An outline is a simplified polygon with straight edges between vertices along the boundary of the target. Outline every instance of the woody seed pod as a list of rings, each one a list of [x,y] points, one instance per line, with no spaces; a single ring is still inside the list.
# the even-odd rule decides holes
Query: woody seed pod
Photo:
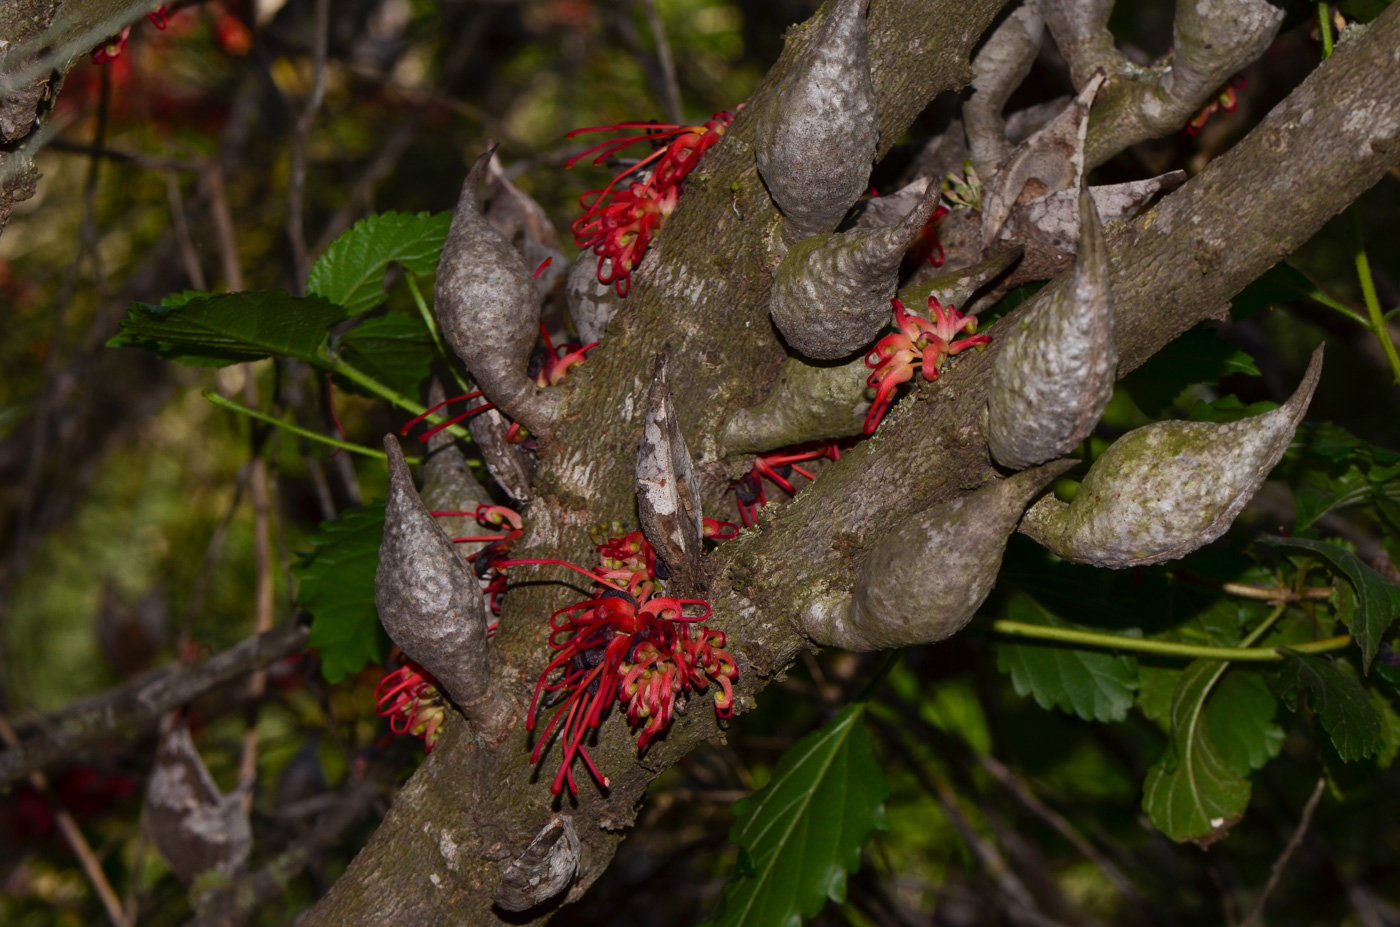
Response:
[[[691,458],[678,424],[668,385],[665,354],[657,356],[652,384],[647,398],[643,433],[639,446],[635,472],[639,515],[643,534],[673,574],[693,582],[699,577],[699,559],[703,549],[703,526],[700,501]]]
[[[1094,462],[1069,505],[1047,495],[1027,513],[1020,530],[1067,561],[1112,568],[1149,565],[1179,558],[1223,535],[1287,449],[1321,375],[1322,347],[1316,349],[1301,384],[1285,405],[1261,415],[1229,423],[1168,421],[1138,428],[1118,440]]]
[[[876,105],[868,52],[866,10],[868,0],[835,0],[801,57],[785,77],[765,110],[757,116],[755,151],[758,170],[776,204],[787,219],[790,241],[833,230],[866,189],[877,146]]]
[[[1004,466],[1019,470],[1067,454],[1093,430],[1111,396],[1117,360],[1113,339],[1113,314],[1106,246],[1092,196],[1086,191],[1078,198],[1082,227],[1075,266],[1069,279],[1016,323],[1004,337],[994,365],[989,397],[988,442],[994,458]]]
[[[578,871],[581,848],[579,838],[569,816],[555,815],[537,835],[521,855],[510,863],[493,893],[493,899],[498,906],[510,912],[525,911],[547,901],[566,889]]]
[[[518,251],[490,224],[477,206],[477,189],[492,152],[485,153],[474,164],[463,186],[439,266],[434,307],[440,328],[481,390],[501,411],[536,434],[543,434],[554,417],[557,401],[535,385],[527,373],[529,357],[538,338],[541,303],[531,272]]]
[[[895,295],[901,258],[937,208],[940,191],[931,183],[918,204],[897,224],[883,228],[816,235],[797,243],[787,252],[777,270],[768,308],[775,324],[791,347],[810,358],[833,359],[844,357],[867,346],[890,322],[890,299]]]
[[[998,481],[971,494],[903,519],[870,551],[853,594],[834,608],[808,610],[804,632],[817,643],[857,651],[870,651],[937,642],[952,636],[967,625],[996,582],[1007,540],[1030,500],[1061,473],[1075,464],[1072,460],[1060,461]]]
[[[225,796],[220,792],[193,743],[185,725],[181,722],[162,738],[153,770],[146,787],[145,820],[153,843],[172,872],[187,885],[209,869],[230,877],[242,870],[251,850],[252,836],[249,818],[244,808],[244,792],[240,788]]]
[[[478,734],[490,744],[498,744],[513,725],[516,713],[512,699],[494,691],[487,640],[487,622],[480,586],[449,538],[420,499],[396,437],[385,437],[390,475],[384,534],[376,578],[375,600],[380,620],[392,640],[409,657],[433,675],[474,726]]]

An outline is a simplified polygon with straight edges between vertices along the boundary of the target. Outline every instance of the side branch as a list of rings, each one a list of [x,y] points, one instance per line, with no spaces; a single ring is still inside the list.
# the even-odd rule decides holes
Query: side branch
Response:
[[[193,666],[181,666],[149,671],[119,688],[76,705],[34,725],[37,730],[21,740],[19,745],[0,754],[0,784],[7,784],[108,739],[128,740],[154,727],[161,717],[219,686],[227,684],[304,648],[310,635],[306,627],[286,625],[248,639]]]

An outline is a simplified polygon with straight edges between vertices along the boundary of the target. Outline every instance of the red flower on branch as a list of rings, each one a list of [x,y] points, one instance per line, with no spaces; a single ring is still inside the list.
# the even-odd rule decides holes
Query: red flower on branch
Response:
[[[642,727],[638,745],[639,752],[670,725],[678,694],[706,689],[712,679],[718,684],[714,697],[717,715],[728,717],[732,710],[732,679],[738,675],[737,665],[723,648],[724,634],[690,626],[709,618],[710,608],[705,600],[666,597],[652,593],[656,561],[644,539],[635,545],[629,535],[607,541],[605,560],[626,557],[625,563],[645,567],[632,573],[636,594],[598,574],[561,560],[529,559],[505,561],[503,567],[558,564],[583,574],[603,588],[597,596],[561,609],[550,616],[550,644],[556,653],[539,677],[527,718],[527,730],[535,730],[541,707],[556,708],[540,735],[530,759],[538,764],[557,730],[563,756],[550,790],[558,795],[566,784],[572,794],[578,793],[571,767],[580,758],[599,785],[605,788],[610,784],[591,758],[583,741],[589,730],[598,728],[605,713],[615,701],[623,701],[630,724]],[[685,607],[703,608],[702,614],[685,615]]]
[[[791,496],[799,491],[789,478],[795,472],[810,480],[816,480],[816,474],[799,465],[801,462],[825,457],[834,460],[840,459],[840,445],[833,440],[792,446],[757,455],[750,471],[733,486],[743,527],[751,527],[757,520],[756,509],[768,505],[763,481],[772,482]]]
[[[435,679],[414,662],[410,661],[403,666],[383,678],[376,688],[377,714],[389,718],[391,728],[396,735],[410,734],[424,739],[426,752],[431,752],[436,744],[446,712],[446,701]]]
[[[897,386],[911,379],[917,368],[930,383],[937,379],[947,358],[973,347],[980,347],[992,341],[989,335],[976,335],[977,320],[975,316],[965,316],[952,306],[944,308],[935,297],[929,296],[932,321],[910,314],[897,298],[892,299],[895,323],[900,331],[883,337],[866,356],[865,363],[875,371],[867,378],[867,384],[877,389],[876,397],[866,417],[864,430],[867,435],[873,433],[893,400]],[[971,336],[958,339],[959,332]]]
[[[596,166],[629,146],[643,141],[652,143],[654,151],[613,178],[604,188],[587,192],[579,200],[587,212],[572,225],[577,246],[599,256],[598,282],[614,286],[619,296],[625,296],[630,288],[630,278],[653,236],[676,207],[680,185],[706,151],[722,138],[735,116],[727,111],[718,113],[701,126],[630,122],[574,130],[567,134],[568,139],[584,133],[640,129],[644,132],[602,142],[566,161],[567,168],[592,155]],[[629,177],[646,178],[622,185]]]

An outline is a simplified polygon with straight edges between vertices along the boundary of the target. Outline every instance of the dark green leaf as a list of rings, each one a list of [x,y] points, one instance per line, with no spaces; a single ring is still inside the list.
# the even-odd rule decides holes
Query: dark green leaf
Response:
[[[1351,552],[1333,543],[1299,538],[1279,538],[1267,536],[1262,540],[1275,546],[1306,550],[1326,560],[1352,584],[1357,595],[1356,605],[1348,625],[1357,644],[1361,648],[1363,670],[1368,670],[1379,646],[1382,636],[1400,611],[1400,587],[1390,583]]]
[[[138,303],[130,308],[128,317],[121,322],[119,333],[107,343],[113,347],[137,347],[152,351],[161,357],[194,366],[219,367],[278,355],[312,361],[330,328],[341,318],[341,309],[321,298],[296,298],[282,290],[241,292],[194,298],[180,307],[161,307]]]
[[[767,787],[732,805],[735,822],[729,838],[751,857],[752,875],[740,871],[726,887],[722,907],[712,923],[719,927],[795,927],[804,919],[817,915],[828,896],[839,903],[844,900],[847,874],[858,869],[861,850],[882,820],[882,803],[890,791],[871,751],[863,719],[866,703],[861,702],[844,707],[825,727],[803,738],[782,756]]]
[[[1386,10],[1393,0],[1344,0],[1339,5],[1341,9],[1349,18],[1357,20],[1363,23],[1368,23],[1377,17]]]
[[[1297,517],[1297,529],[1306,528],[1332,509],[1368,502],[1372,495],[1371,484],[1356,466],[1350,466],[1338,476],[1322,471],[1309,471],[1302,475],[1293,488]]]
[[[1358,682],[1326,657],[1303,654],[1284,648],[1284,661],[1278,684],[1279,693],[1291,707],[1296,706],[1298,692],[1305,690],[1309,692],[1314,710],[1322,725],[1328,732],[1339,755],[1344,761],[1351,762],[1376,753],[1385,746],[1379,720],[1365,690]]]
[[[1380,724],[1383,745],[1374,758],[1379,769],[1384,770],[1389,768],[1400,753],[1400,716],[1388,698],[1377,689],[1368,689],[1367,693]]]
[[[341,359],[402,395],[417,397],[420,383],[427,377],[436,354],[431,336],[421,318],[415,314],[392,312],[381,317],[368,319],[337,340]],[[337,385],[348,390],[368,395],[353,382],[337,378]]]
[[[1234,345],[1223,340],[1210,328],[1196,327],[1177,339],[1119,382],[1118,386],[1126,390],[1140,409],[1150,416],[1158,416],[1168,409],[1185,388],[1194,384],[1217,384],[1222,377],[1235,373],[1258,375],[1258,370],[1252,358]]]
[[[1321,294],[1318,288],[1300,271],[1285,261],[1281,261],[1250,284],[1231,301],[1231,315],[1236,320],[1242,320],[1274,305]]]
[[[1139,708],[1146,717],[1156,723],[1165,731],[1170,731],[1170,714],[1173,695],[1184,670],[1180,667],[1168,665],[1152,665],[1139,661],[1139,685],[1136,695],[1136,702]]]
[[[1133,658],[1098,649],[1078,649],[1068,645],[1049,642],[1014,643],[1004,640],[997,642],[998,669],[1009,674],[1018,696],[1031,694],[1042,708],[1057,707],[1087,720],[1122,721],[1133,703],[1133,693],[1138,683],[1136,662]],[[1006,614],[1010,620],[1062,628],[1075,626],[1052,615],[1029,596],[1019,593],[1012,596]]]
[[[399,262],[414,274],[425,276],[434,272],[451,223],[450,213],[431,214],[427,213],[409,214],[389,212],[362,219],[335,240],[314,264],[308,276],[307,292],[322,296],[344,308],[343,317],[349,317],[371,309],[383,300],[385,271],[391,262]]]
[[[1235,667],[1221,678],[1205,706],[1206,732],[1221,758],[1236,775],[1244,776],[1261,767],[1279,752],[1285,736],[1284,729],[1273,722],[1279,703],[1261,673],[1242,667]]]
[[[385,519],[385,505],[381,502],[346,513],[336,521],[324,523],[312,539],[314,549],[301,555],[301,562],[293,568],[300,581],[298,604],[313,616],[309,645],[318,649],[325,677],[333,683],[371,663],[383,660],[390,643],[380,624],[374,600],[374,583]]]
[[[1249,802],[1250,783],[1235,772],[1212,740],[1204,709],[1208,696],[1229,665],[1221,661],[1195,660],[1187,668],[1174,693],[1171,710],[1171,741],[1165,757],[1150,769],[1144,784],[1143,808],[1155,826],[1173,840],[1207,843],[1223,838],[1231,825],[1242,816]]]

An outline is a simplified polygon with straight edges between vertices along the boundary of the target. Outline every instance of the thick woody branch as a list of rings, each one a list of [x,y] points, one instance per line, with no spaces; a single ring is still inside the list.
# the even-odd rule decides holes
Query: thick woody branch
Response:
[[[1120,66],[1109,74],[1110,80],[1095,110],[1095,118],[1086,145],[1087,167],[1095,167],[1134,143],[1176,132],[1237,71],[1256,60],[1272,42],[1284,18],[1284,12],[1262,0],[1181,0],[1176,7],[1173,54],[1163,64],[1146,70],[1137,69],[1119,55]],[[1086,63],[1108,53],[1102,44],[1103,34],[1096,31],[1082,47],[1096,49],[1096,53],[1071,64],[1076,77],[1085,70]],[[1054,15],[1049,22],[1058,40]]]
[[[980,174],[989,177],[1011,151],[1002,114],[1007,101],[1029,72],[1039,51],[1045,24],[1040,0],[1028,0],[1003,21],[988,39],[973,62],[972,94],[961,109],[973,162]]]
[[[1143,216],[1107,236],[1115,308],[1115,343],[1120,378],[1188,329],[1206,319],[1222,317],[1233,294],[1313,236],[1323,225],[1400,161],[1400,8],[1390,9],[1320,66],[1241,143]],[[741,539],[723,549],[736,566],[763,562],[764,570],[745,598],[788,603],[799,609],[843,587],[864,561],[866,551],[901,513],[948,500],[996,476],[987,451],[984,414],[991,371],[1005,332],[1070,283],[1063,277],[994,328],[989,350],[959,360],[935,385],[921,388],[896,407],[875,439],[845,455],[822,478],[821,491],[809,491],[779,512],[763,536]]]
[[[0,784],[5,784],[108,741],[128,741],[153,728],[163,716],[218,687],[237,680],[303,648],[310,632],[304,627],[287,624],[244,641],[193,666],[178,666],[149,671],[119,688],[69,708],[34,725],[35,730],[22,739],[19,746],[0,754]]]

